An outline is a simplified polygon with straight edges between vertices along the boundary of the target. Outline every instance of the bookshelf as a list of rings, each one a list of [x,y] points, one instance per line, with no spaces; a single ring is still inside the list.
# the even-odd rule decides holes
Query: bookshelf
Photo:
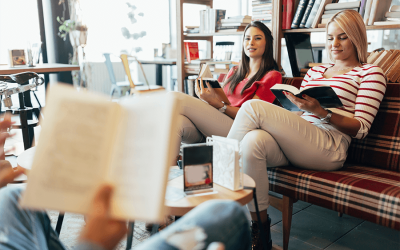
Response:
[[[208,33],[202,34],[198,33],[192,34],[185,34],[183,31],[183,4],[197,4],[204,5],[210,8],[213,8],[213,0],[177,0],[176,4],[177,22],[176,21],[177,29],[177,77],[178,91],[184,92],[184,79],[188,76],[193,74],[185,72],[184,49],[184,41],[191,40],[202,40],[208,42],[207,47],[208,55],[211,59],[213,56],[213,36],[243,36],[243,32],[234,32]]]
[[[296,29],[282,30],[282,15],[272,15],[272,22],[273,26],[272,31],[274,39],[274,58],[279,65],[281,61],[281,56],[282,42],[283,34],[288,33],[307,33],[320,32],[324,32],[327,30],[324,28],[304,29]],[[393,30],[400,29],[400,24],[387,24],[385,25],[376,25],[366,26],[366,30]],[[273,7],[275,13],[282,13],[282,8],[283,0],[273,0]]]

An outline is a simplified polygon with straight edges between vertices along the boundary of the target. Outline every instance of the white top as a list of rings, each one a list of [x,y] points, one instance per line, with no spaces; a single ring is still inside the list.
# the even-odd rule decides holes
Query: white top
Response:
[[[334,76],[328,79],[323,77],[323,73],[329,68],[334,66],[334,64],[328,64],[311,68],[305,76],[300,89],[315,86],[331,86],[343,104],[343,108],[335,108],[329,109],[333,112],[348,117],[355,118],[360,122],[361,126],[357,134],[354,138],[361,139],[367,135],[378,110],[386,89],[386,80],[382,70],[377,66],[370,64],[363,64],[362,66],[353,68],[351,71],[341,75]],[[328,129],[335,129],[327,123],[322,121],[312,113],[306,112],[301,117],[316,125],[324,127]]]

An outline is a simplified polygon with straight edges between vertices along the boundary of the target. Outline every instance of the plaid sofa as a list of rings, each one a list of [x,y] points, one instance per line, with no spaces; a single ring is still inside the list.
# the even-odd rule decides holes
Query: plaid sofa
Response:
[[[327,172],[306,170],[288,166],[289,167],[268,168],[270,190],[283,195],[285,199],[300,200],[379,224],[400,231],[400,83],[388,83],[386,93],[368,136],[361,140],[353,139],[348,152],[348,156],[344,167],[338,171]],[[290,84],[299,87],[299,81],[284,79],[284,83]],[[291,214],[288,225],[290,231]]]

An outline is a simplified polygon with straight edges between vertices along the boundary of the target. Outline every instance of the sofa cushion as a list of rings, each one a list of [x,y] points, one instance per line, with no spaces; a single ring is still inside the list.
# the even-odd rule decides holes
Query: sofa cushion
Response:
[[[357,139],[353,139],[348,151],[347,163],[349,163],[366,165],[389,170],[400,172],[400,91],[400,83],[388,83],[386,92],[374,121],[367,137],[361,140]]]
[[[286,196],[301,200],[333,210],[370,221],[393,229],[400,230],[400,173],[386,170],[355,165],[347,165],[339,171],[327,172],[307,170],[291,167],[268,168],[270,190]]]

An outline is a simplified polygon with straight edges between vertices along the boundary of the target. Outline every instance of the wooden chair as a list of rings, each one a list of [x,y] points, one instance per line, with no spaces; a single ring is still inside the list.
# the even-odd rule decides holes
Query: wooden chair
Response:
[[[130,89],[130,94],[142,94],[156,91],[165,90],[162,86],[154,85],[149,85],[147,78],[143,69],[142,65],[138,59],[134,56],[132,56],[125,54],[121,54],[120,57],[122,62],[124,66],[124,69],[129,81],[131,90]],[[132,79],[128,58],[132,58],[138,62],[142,72],[145,79],[145,85],[143,86],[139,86],[135,85]]]

